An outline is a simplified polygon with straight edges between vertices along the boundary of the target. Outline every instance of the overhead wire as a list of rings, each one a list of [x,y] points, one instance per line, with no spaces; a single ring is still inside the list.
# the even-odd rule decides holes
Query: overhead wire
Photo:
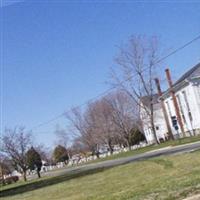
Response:
[[[200,35],[198,35],[198,36],[189,41],[183,45],[177,48],[170,53],[158,60],[153,64],[157,64],[161,62],[171,56],[175,54],[191,44],[200,39]],[[111,91],[117,88],[119,86],[115,85],[113,86],[96,96],[83,103],[78,105],[79,106],[74,106],[76,107],[74,108],[79,107],[79,108],[86,105],[90,102],[92,102],[97,99],[107,94]],[[53,122],[54,121],[63,117],[72,110],[68,110],[56,116],[51,119],[50,119],[45,122],[39,124],[31,128],[32,131],[40,127],[48,124]],[[120,84],[122,84],[130,80],[131,79],[137,75],[135,73],[134,75],[130,77],[125,80],[120,82]],[[149,69],[150,68],[145,68],[141,71],[143,72]]]

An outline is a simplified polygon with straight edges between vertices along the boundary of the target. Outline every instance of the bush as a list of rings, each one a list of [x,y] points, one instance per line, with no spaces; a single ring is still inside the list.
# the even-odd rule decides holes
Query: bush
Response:
[[[17,182],[19,179],[19,177],[17,176],[13,176],[5,178],[5,184],[9,184]]]
[[[42,165],[42,162],[40,154],[32,147],[27,151],[26,156],[26,161],[29,169],[32,170],[36,170],[37,173],[39,178],[40,178],[40,173]]]
[[[57,163],[58,162],[65,162],[63,163],[67,164],[66,160],[67,162],[69,159],[68,153],[66,148],[60,145],[58,145],[54,150],[53,154],[55,162]]]
[[[130,133],[129,140],[130,144],[133,145],[137,145],[141,142],[147,141],[146,140],[146,139],[143,133],[140,132],[140,130],[136,129],[133,128]]]

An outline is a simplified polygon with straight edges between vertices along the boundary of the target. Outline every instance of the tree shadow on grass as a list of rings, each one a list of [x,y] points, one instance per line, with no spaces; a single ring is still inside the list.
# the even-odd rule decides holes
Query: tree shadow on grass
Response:
[[[13,188],[6,189],[0,192],[0,197],[4,197],[11,196],[15,195],[20,194],[38,189],[49,186],[67,181],[73,179],[81,177],[88,175],[91,175],[97,173],[105,171],[103,170],[110,168],[108,167],[101,167],[103,168],[93,169],[89,169],[82,171],[69,172],[63,175],[58,176],[41,180],[40,180],[36,182],[31,182],[24,185],[20,185]]]

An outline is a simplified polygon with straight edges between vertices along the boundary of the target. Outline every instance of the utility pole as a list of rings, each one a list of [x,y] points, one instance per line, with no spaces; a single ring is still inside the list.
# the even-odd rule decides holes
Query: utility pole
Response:
[[[180,113],[180,112],[177,100],[175,94],[175,93],[173,89],[173,85],[170,73],[170,71],[171,70],[167,69],[165,70],[167,79],[169,86],[170,93],[172,98],[176,114],[177,120],[179,124],[183,137],[185,137],[185,135],[182,119]]]
[[[165,106],[163,96],[162,98],[162,93],[160,85],[160,82],[158,78],[155,78],[155,82],[157,87],[158,94],[160,98],[162,110],[163,110],[163,113],[167,128],[169,137],[170,139],[174,140],[174,136],[173,136],[171,128],[167,114]]]

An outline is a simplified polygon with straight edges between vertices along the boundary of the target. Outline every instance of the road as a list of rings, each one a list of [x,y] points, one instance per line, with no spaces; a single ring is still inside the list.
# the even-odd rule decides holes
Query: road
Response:
[[[96,163],[83,165],[81,166],[73,167],[56,171],[47,172],[42,176],[57,176],[62,175],[68,173],[78,173],[91,170],[96,170],[100,169],[113,167],[116,166],[133,162],[137,162],[143,160],[165,155],[170,155],[188,152],[194,151],[200,149],[200,141],[198,142],[172,147],[171,146],[156,150],[151,151],[144,153],[128,157],[112,160],[104,161]]]
[[[182,200],[200,200],[200,194],[197,195],[195,195],[191,197],[189,197],[185,199]]]

